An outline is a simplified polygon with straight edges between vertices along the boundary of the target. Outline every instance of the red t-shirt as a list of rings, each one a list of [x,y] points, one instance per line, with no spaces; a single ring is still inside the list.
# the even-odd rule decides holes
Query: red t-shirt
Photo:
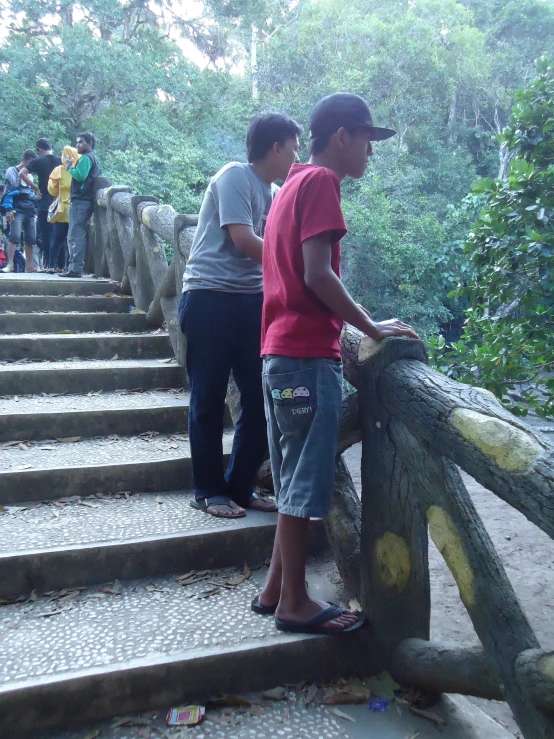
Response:
[[[332,269],[340,278],[340,240],[347,232],[340,204],[340,181],[332,170],[320,166],[295,164],[291,169],[288,178],[274,200],[268,215],[264,236],[262,271],[264,298],[262,325],[262,355],[272,354],[295,357],[341,358],[339,335],[343,322],[327,308],[305,284],[302,242],[326,232],[333,232]]]

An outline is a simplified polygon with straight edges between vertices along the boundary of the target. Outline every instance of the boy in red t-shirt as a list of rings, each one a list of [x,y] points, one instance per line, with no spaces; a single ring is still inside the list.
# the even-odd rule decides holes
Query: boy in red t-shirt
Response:
[[[395,131],[374,127],[367,103],[355,94],[338,93],[322,99],[313,109],[310,124],[312,138],[310,164],[294,164],[269,213],[264,237],[263,266],[264,299],[262,329],[263,381],[273,477],[278,500],[279,516],[272,559],[264,589],[251,605],[256,613],[275,613],[276,626],[280,631],[328,634],[355,630],[364,623],[364,616],[310,598],[306,590],[305,571],[310,517],[324,517],[328,513],[332,491],[342,397],[342,368],[339,337],[344,320],[378,341],[389,336],[418,337],[411,327],[396,319],[376,323],[353,300],[340,282],[340,240],[347,232],[340,204],[340,183],[344,177],[362,178],[372,152],[371,141],[389,138]]]

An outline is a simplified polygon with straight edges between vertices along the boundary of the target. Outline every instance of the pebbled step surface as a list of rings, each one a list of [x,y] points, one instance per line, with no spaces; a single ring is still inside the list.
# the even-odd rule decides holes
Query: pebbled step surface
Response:
[[[0,684],[62,674],[81,669],[115,665],[146,658],[157,659],[185,652],[218,648],[231,649],[251,642],[274,643],[291,638],[276,632],[272,618],[266,618],[250,612],[249,604],[258,592],[266,570],[262,568],[251,577],[235,587],[224,587],[230,578],[240,576],[240,569],[215,570],[203,581],[184,587],[173,577],[121,583],[120,595],[104,594],[101,587],[92,587],[73,597],[54,600],[40,595],[36,601],[6,606],[0,610],[0,647],[3,657],[0,667]]]
[[[98,333],[44,334],[0,335],[0,360],[20,360],[27,359],[43,361],[65,360],[69,357],[78,357],[84,359],[104,359],[111,360],[114,355],[123,359],[130,358],[172,358],[172,351],[168,333],[115,333],[99,332]]]
[[[0,314],[0,334],[59,333],[64,331],[85,332],[103,332],[115,329],[122,331],[147,331],[149,327],[146,322],[146,316],[142,313],[111,313],[58,312],[54,313],[36,313]]]
[[[30,503],[13,506],[5,506],[5,514],[1,517],[2,536],[0,540],[0,553],[5,554],[101,542],[119,542],[156,536],[160,537],[209,530],[219,530],[244,526],[246,518],[233,520],[214,517],[192,508],[189,503],[195,498],[191,491],[132,494],[128,498],[123,494],[104,495],[101,499],[95,496],[66,499],[41,503]],[[274,518],[269,514],[251,511],[247,518],[251,524],[254,518],[258,523],[266,523]]]
[[[46,413],[64,411],[98,411],[159,406],[188,405],[189,393],[180,388],[169,388],[165,390],[152,390],[141,392],[126,390],[85,394],[73,394],[59,393],[39,395],[0,396],[0,415],[23,413]]]
[[[4,295],[0,294],[0,313],[53,313],[75,311],[88,313],[96,311],[105,312],[126,312],[135,305],[132,297],[115,294],[93,295]]]
[[[83,360],[76,359],[55,362],[47,361],[32,363],[14,363],[0,366],[0,394],[5,395],[11,392],[15,395],[22,395],[30,390],[36,393],[56,393],[64,390],[71,393],[82,393],[101,390],[117,390],[142,388],[153,389],[164,387],[177,387],[182,385],[183,372],[176,362],[166,363],[151,359]]]
[[[119,283],[108,279],[86,276],[78,279],[60,278],[56,275],[48,275],[43,273],[31,274],[22,273],[15,275],[0,275],[0,295],[86,295],[90,294],[103,295],[107,292],[120,290]]]
[[[89,439],[82,439],[70,443],[60,442],[55,439],[33,442],[28,449],[23,450],[18,446],[0,449],[0,472],[12,472],[24,469],[44,470],[58,468],[82,467],[88,465],[112,465],[123,461],[128,463],[170,458],[190,457],[190,447],[188,439],[184,434],[173,435],[145,432],[143,436],[120,437],[116,435]],[[227,448],[231,443],[232,438],[228,433],[225,440]]]

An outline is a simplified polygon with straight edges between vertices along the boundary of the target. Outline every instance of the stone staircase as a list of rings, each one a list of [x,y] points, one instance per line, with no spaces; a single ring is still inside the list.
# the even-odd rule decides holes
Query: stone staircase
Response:
[[[132,313],[132,298],[118,296],[116,283],[94,279],[65,280],[41,275],[19,275],[0,279],[0,562],[0,725],[2,738],[35,737],[42,731],[206,698],[215,693],[259,689],[359,671],[366,633],[347,640],[277,634],[271,619],[252,614],[248,606],[263,581],[264,568],[254,569],[270,554],[276,517],[252,511],[243,519],[227,522],[193,510],[187,424],[188,396],[182,387],[182,370],[174,360],[167,333],[149,330],[143,313]],[[321,528],[315,527],[312,550],[322,552],[325,546]],[[175,579],[192,571],[208,571],[197,578]],[[233,434],[229,427],[223,445],[228,452]],[[337,597],[323,587],[319,597]]]

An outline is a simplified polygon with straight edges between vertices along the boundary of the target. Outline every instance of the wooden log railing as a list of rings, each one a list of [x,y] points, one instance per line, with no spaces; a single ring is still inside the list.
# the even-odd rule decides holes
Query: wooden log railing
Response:
[[[341,338],[345,377],[357,391],[344,397],[333,501],[325,529],[346,588],[359,597],[373,627],[368,641],[379,662],[400,682],[439,693],[447,691],[507,700],[526,739],[554,739],[554,652],[543,651],[521,607],[491,541],[460,476],[460,467],[554,538],[554,445],[507,412],[491,393],[454,382],[429,367],[423,343],[408,339],[388,339],[378,344],[347,325]],[[177,308],[182,286],[182,277],[198,216],[181,215],[152,197],[138,196],[100,177],[86,266],[99,277],[108,277],[120,283],[122,292],[131,293],[152,327],[167,326],[176,359],[184,368],[185,344],[178,325]],[[482,646],[478,648],[430,642],[430,588],[428,560],[429,533],[452,573]],[[362,496],[361,504],[341,453],[362,439]],[[231,383],[229,397],[231,416],[237,419],[239,399]],[[268,464],[262,467],[260,484],[271,486]],[[164,242],[174,249],[172,262],[167,261]]]

